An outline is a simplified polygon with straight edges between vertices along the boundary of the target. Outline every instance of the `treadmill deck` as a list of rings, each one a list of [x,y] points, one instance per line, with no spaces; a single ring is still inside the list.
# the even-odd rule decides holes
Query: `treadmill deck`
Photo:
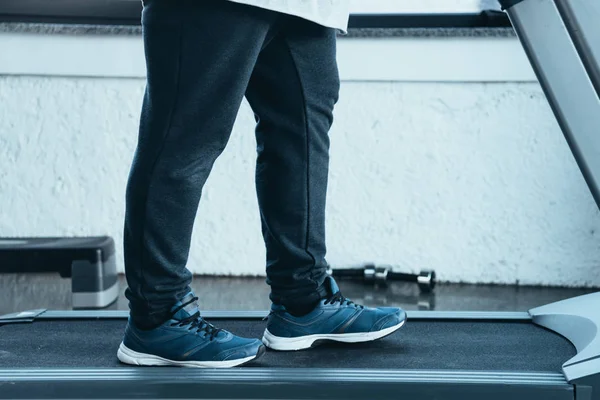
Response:
[[[350,345],[344,344],[325,344],[310,350],[295,352],[279,352],[269,351],[259,360],[246,366],[265,368],[344,368],[357,369],[502,371],[561,372],[562,363],[576,354],[574,346],[562,336],[528,322],[518,321],[503,322],[414,320],[409,320],[406,325],[393,335],[376,342]],[[21,368],[104,368],[126,367],[117,360],[116,352],[121,340],[126,323],[124,319],[90,319],[38,320],[32,323],[7,324],[0,326],[0,369]],[[261,338],[266,323],[259,319],[219,319],[210,321],[217,326],[231,331],[241,336]]]

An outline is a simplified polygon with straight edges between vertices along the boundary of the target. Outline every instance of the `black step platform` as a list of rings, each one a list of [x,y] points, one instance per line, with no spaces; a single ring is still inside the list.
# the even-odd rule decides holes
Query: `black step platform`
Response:
[[[33,238],[29,237],[21,238],[0,238],[0,273],[58,273],[62,277],[71,279],[73,309],[95,309],[104,308],[115,302],[118,297],[118,280],[114,242],[112,238],[107,236],[100,237],[59,237]]]

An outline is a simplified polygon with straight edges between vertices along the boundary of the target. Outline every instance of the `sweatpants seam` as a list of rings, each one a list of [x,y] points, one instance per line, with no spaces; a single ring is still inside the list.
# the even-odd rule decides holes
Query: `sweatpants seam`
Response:
[[[300,87],[300,91],[303,103],[302,109],[305,123],[306,148],[306,211],[306,219],[305,246],[304,250],[311,258],[313,262],[310,274],[310,279],[313,283],[317,283],[314,277],[316,262],[316,257],[310,252],[309,247],[310,217],[310,148],[309,143],[310,139],[309,130],[309,122],[306,96],[303,83],[299,69],[298,69],[296,60],[286,37],[284,35],[283,40],[285,44],[292,61]]]
[[[152,164],[149,179],[148,189],[144,200],[143,209],[143,216],[141,240],[140,253],[141,253],[140,262],[141,287],[147,286],[146,280],[143,271],[145,255],[146,232],[145,225],[146,227],[148,201],[152,187],[151,184],[157,165],[166,145],[167,140],[171,131],[174,113],[177,107],[180,90],[181,78],[182,52],[183,30],[183,23],[180,22],[179,27],[178,49],[177,66],[177,72],[175,76],[176,85],[175,94],[172,106],[169,112],[167,127],[164,131],[162,145]],[[150,303],[142,290],[140,291],[143,298],[146,303],[146,308],[150,310]],[[150,313],[152,314],[156,314],[160,312]]]

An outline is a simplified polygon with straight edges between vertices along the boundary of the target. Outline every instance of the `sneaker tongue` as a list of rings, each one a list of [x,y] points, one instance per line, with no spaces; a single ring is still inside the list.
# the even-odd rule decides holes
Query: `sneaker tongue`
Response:
[[[340,291],[340,290],[336,282],[333,277],[329,276],[325,280],[324,284],[327,291],[330,296],[334,295]]]
[[[173,307],[173,310],[180,307],[184,304],[186,304],[185,306],[176,312],[172,317],[177,320],[182,320],[191,316],[200,311],[196,301],[192,301],[194,297],[193,292],[187,295]]]

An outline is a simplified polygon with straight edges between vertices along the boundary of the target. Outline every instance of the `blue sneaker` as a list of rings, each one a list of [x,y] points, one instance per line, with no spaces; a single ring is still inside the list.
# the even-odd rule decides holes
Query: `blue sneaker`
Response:
[[[369,308],[355,303],[343,297],[333,278],[328,277],[325,283],[330,296],[319,303],[315,309],[308,314],[301,317],[296,317],[288,313],[283,306],[272,305],[262,343],[273,350],[286,351],[292,351],[310,348],[322,342],[331,341],[350,343],[369,342],[388,336],[403,326],[406,321],[406,313],[398,308]]]
[[[120,361],[127,364],[149,366],[173,366],[207,368],[226,368],[238,366],[255,360],[265,353],[266,349],[260,340],[237,337],[226,331],[218,329],[204,320],[200,315],[197,303],[198,298],[191,292],[173,307],[171,319],[153,330],[141,330],[135,327],[131,320],[126,327],[124,339],[119,348],[117,355]]]

